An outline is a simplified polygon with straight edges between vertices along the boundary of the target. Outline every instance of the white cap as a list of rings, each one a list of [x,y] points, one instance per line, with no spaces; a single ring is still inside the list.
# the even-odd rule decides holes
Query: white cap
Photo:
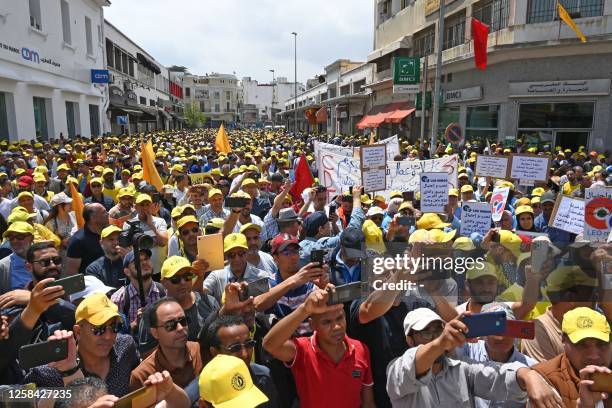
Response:
[[[85,290],[70,295],[70,302],[73,302],[79,299],[84,298],[92,294],[97,293],[101,293],[106,294],[111,291],[115,290],[115,288],[106,285],[95,276],[87,275],[84,277],[85,285]]]
[[[64,192],[61,192],[55,195],[54,195],[49,204],[51,208],[57,206],[55,205],[63,204],[67,204],[73,202],[72,198],[68,197]]]
[[[419,308],[409,312],[406,316],[404,320],[404,330],[406,337],[410,332],[412,330],[421,331],[431,323],[435,321],[439,321],[443,323],[445,322],[440,316],[430,309],[426,308]]]
[[[366,214],[366,216],[370,217],[376,215],[383,215],[384,213],[384,212],[381,208],[377,206],[372,206],[374,207],[369,208]]]

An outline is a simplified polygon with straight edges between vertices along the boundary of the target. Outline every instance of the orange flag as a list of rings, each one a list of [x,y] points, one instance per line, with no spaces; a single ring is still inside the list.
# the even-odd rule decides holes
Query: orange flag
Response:
[[[70,183],[70,188],[72,199],[72,208],[75,213],[75,216],[77,223],[78,228],[80,229],[84,227],[85,223],[83,216],[84,204],[80,195],[76,188],[75,183]]]
[[[232,151],[230,146],[226,132],[223,123],[222,123],[219,129],[218,133],[216,137],[215,147],[217,152],[222,152],[226,154],[230,153]]]
[[[148,183],[156,187],[156,188],[160,193],[163,189],[163,183],[155,166],[153,148],[150,140],[145,144],[141,144],[141,156],[143,172],[143,179]]]

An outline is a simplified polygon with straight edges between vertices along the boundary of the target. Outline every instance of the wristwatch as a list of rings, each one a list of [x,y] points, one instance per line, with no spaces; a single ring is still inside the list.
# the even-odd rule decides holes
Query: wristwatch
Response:
[[[80,368],[80,360],[78,356],[76,359],[76,363],[75,367],[65,371],[60,371],[62,377],[69,377],[75,374]]]

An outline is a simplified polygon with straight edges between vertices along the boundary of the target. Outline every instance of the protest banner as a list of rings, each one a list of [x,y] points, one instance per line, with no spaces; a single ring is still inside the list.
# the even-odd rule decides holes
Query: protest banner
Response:
[[[469,236],[473,233],[478,233],[484,236],[491,228],[491,208],[488,203],[474,202],[466,202],[461,205],[461,224],[460,235]]]
[[[583,232],[584,228],[585,212],[585,200],[580,198],[573,197],[560,194],[557,198],[549,222],[549,226],[568,232],[575,234],[579,234]]]
[[[584,223],[584,238],[593,242],[606,242],[608,237],[611,232],[612,212],[612,188],[608,187],[597,187],[585,189],[585,208],[584,212],[585,216]]]
[[[448,188],[449,177],[448,173],[442,172],[422,172],[420,178],[420,191],[421,195],[420,202],[420,210],[423,212],[437,212],[442,213],[446,204],[448,203]]]
[[[490,204],[492,215],[492,220],[496,222],[500,221],[505,208],[510,189],[506,187],[494,189],[491,197]]]
[[[194,185],[202,184],[207,182],[211,183],[211,177],[210,173],[196,173],[194,174],[189,174],[190,180],[191,180],[191,184]]]
[[[503,179],[507,177],[509,162],[510,164],[510,157],[504,156],[477,155],[475,170],[475,175],[481,177],[485,177],[490,176],[490,177]]]
[[[550,165],[550,157],[525,154],[512,154],[511,165],[510,178],[514,179],[534,181],[548,181],[548,177]]]
[[[373,192],[383,190],[386,188],[386,153],[387,145],[382,144],[376,145],[362,146],[360,150],[361,175],[362,185],[364,189],[364,192]]]
[[[322,142],[314,141],[314,156],[317,162],[319,162],[321,158],[321,152],[323,151],[327,153],[331,152],[339,155],[356,159],[359,159],[360,155],[359,151],[359,147],[354,148],[352,147],[340,146]],[[376,144],[383,144],[387,145],[387,161],[389,162],[394,160],[395,156],[400,154],[399,140],[397,135],[396,135],[380,141]]]

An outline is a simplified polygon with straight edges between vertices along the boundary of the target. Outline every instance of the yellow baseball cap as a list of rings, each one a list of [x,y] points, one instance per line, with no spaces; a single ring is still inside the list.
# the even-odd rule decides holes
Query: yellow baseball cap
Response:
[[[57,167],[56,171],[62,171],[60,170],[70,171],[70,169],[67,164],[62,164]]]
[[[260,233],[262,232],[262,228],[260,225],[252,223],[248,223],[243,225],[242,225],[240,229],[240,233],[242,234],[249,229],[254,229],[258,231]]]
[[[562,324],[562,332],[567,335],[571,342],[575,344],[585,339],[590,338],[597,339],[606,342],[610,342],[610,327],[605,316],[588,307],[579,307],[564,313]]]
[[[95,326],[99,326],[105,323],[115,317],[120,317],[117,305],[110,301],[106,294],[100,293],[95,293],[88,296],[80,303],[75,312],[76,322],[77,323],[84,320]]]
[[[269,401],[268,397],[254,385],[248,368],[246,364],[242,359],[229,355],[219,354],[206,365],[199,376],[199,391],[201,399],[209,402],[216,408],[234,408],[255,407]]]
[[[469,237],[459,237],[453,242],[452,247],[454,249],[464,251],[471,251],[476,249],[476,247],[473,242]]]
[[[209,198],[211,198],[216,195],[223,195],[222,191],[216,188],[212,188],[214,189],[209,190]]]
[[[540,196],[545,193],[545,189],[541,187],[536,187],[538,188],[534,188],[531,194],[533,196]]]
[[[499,272],[497,266],[488,262],[485,262],[480,264],[476,263],[471,268],[467,269],[466,274],[466,279],[473,280],[483,276],[492,276],[498,278],[499,276]]]
[[[144,193],[140,193],[136,199],[136,204],[139,204],[147,201],[151,203],[152,201],[152,199],[150,195]]]
[[[242,180],[241,186],[254,185],[258,184],[253,179],[249,178]]]
[[[17,197],[18,201],[22,198],[24,197],[28,197],[33,199],[33,194],[31,192],[27,191],[21,191],[23,192],[19,193]]]
[[[228,235],[224,239],[224,253],[226,253],[232,249],[237,248],[242,248],[248,250],[248,246],[246,236],[241,233],[233,233]]]
[[[417,229],[426,229],[443,228],[451,226],[449,223],[444,223],[437,214],[433,213],[424,213],[421,217],[416,223]]]
[[[171,256],[164,261],[161,270],[161,278],[170,278],[172,277],[182,270],[187,268],[191,270],[193,269],[190,262],[187,258],[180,256]]]
[[[101,185],[102,187],[104,184],[104,183],[103,179],[99,178],[94,178],[90,180],[90,185],[97,184]]]
[[[212,227],[220,229],[222,229],[225,221],[224,219],[215,217],[208,221],[208,222],[206,225],[206,227]]]
[[[589,277],[578,265],[570,265],[568,266],[560,266],[553,270],[548,276],[546,280],[546,292],[561,292],[577,286],[596,287],[598,284],[597,278]]]
[[[461,193],[472,192],[474,192],[474,190],[472,186],[470,185],[465,185],[461,187]]]
[[[390,199],[398,197],[398,198],[402,198],[403,197],[403,193],[401,191],[397,190],[392,190],[389,196]]]
[[[125,196],[133,197],[134,195],[134,193],[132,189],[130,188],[121,188],[117,194],[117,198],[118,198],[127,197]]]
[[[452,230],[446,233],[440,230],[435,229],[429,230],[422,229],[418,229],[411,234],[409,238],[409,243],[423,242],[438,243],[445,243],[450,241],[456,234],[456,230]]]
[[[454,188],[450,188],[452,189],[449,189],[449,193],[448,194],[449,196],[453,196],[457,197],[459,196],[459,192],[458,189]]]
[[[179,229],[183,227],[185,225],[189,223],[195,223],[199,225],[199,223],[196,217],[191,215],[189,215],[179,219],[177,223],[177,229]]]
[[[117,226],[113,225],[109,225],[102,230],[100,235],[102,239],[109,237],[112,234],[116,232],[122,232],[122,229]]]
[[[46,182],[46,178],[43,174],[39,173],[35,173],[33,177],[33,182]]]
[[[13,211],[7,218],[7,223],[10,224],[17,222],[27,222],[30,218],[34,218],[36,217],[36,213],[31,214],[27,212],[19,211]]]

